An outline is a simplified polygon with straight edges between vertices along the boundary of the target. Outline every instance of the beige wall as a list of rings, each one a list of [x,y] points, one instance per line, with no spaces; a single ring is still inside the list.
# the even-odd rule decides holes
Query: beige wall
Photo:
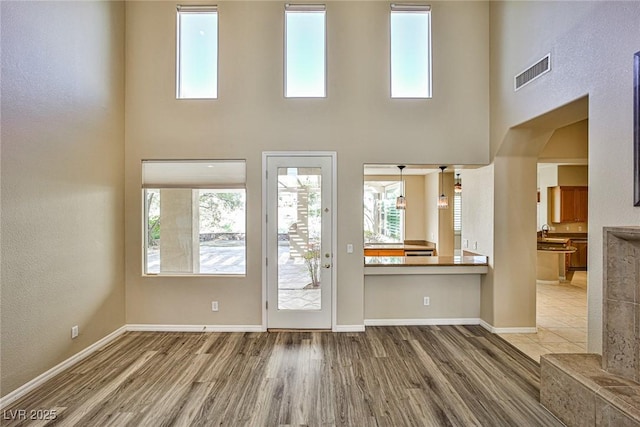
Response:
[[[584,165],[560,165],[557,170],[558,176],[558,185],[563,186],[588,186],[588,166]]]
[[[1,394],[5,395],[124,325],[124,225],[123,221],[124,93],[124,4],[119,2],[5,2],[1,3],[2,48],[1,219]],[[79,325],[80,336],[71,341],[70,332],[73,325]]]
[[[338,166],[337,319],[338,325],[363,325],[364,281],[362,259],[362,168],[365,163],[460,164],[487,164],[489,159],[488,65],[489,7],[487,2],[433,2],[433,99],[424,100],[390,100],[389,93],[388,33],[389,3],[380,2],[327,2],[328,95],[326,99],[283,99],[283,4],[279,2],[218,2],[220,18],[220,65],[219,100],[175,100],[175,2],[126,2],[126,53],[127,57],[126,200],[127,316],[128,323],[235,325],[258,325],[262,323],[261,244],[261,153],[268,150],[336,150]],[[141,278],[141,238],[140,161],[153,158],[164,159],[197,158],[238,158],[247,159],[247,221],[248,245],[246,278]],[[210,299],[220,301],[220,311],[214,314],[210,309]],[[346,243],[354,243],[354,253],[346,254]]]
[[[632,142],[633,119],[632,104],[633,82],[632,74],[633,56],[640,44],[640,33],[636,30],[640,17],[640,2],[491,2],[491,147],[494,154],[504,150],[506,145],[512,145],[506,138],[516,126],[588,95],[589,172],[589,199],[588,350],[601,352],[602,262],[602,226],[639,224],[640,211],[632,205]],[[535,288],[535,275],[525,268],[536,246],[528,243],[516,253],[513,244],[495,248],[495,262],[505,262],[515,273],[493,281],[494,293],[506,288],[517,278]],[[513,76],[549,52],[552,53],[553,71],[517,92],[513,92]],[[532,226],[524,225],[513,238],[515,242],[535,238],[535,216],[526,212],[534,209],[534,203],[519,204],[511,201],[512,215],[531,221]],[[516,193],[535,191],[526,174],[534,174],[534,168],[524,168],[512,186]],[[551,130],[582,120],[587,117],[564,117],[557,115],[555,123],[539,122],[536,126],[538,131]],[[506,294],[496,299],[496,304],[524,304],[524,298]],[[495,171],[495,184],[515,178],[508,170]],[[496,206],[507,203],[500,200],[511,196],[496,189]],[[518,322],[507,314],[500,323],[517,326]],[[526,156],[537,157],[539,153],[528,152]]]
[[[375,321],[379,324],[392,324],[394,319],[398,323],[420,324],[429,319],[435,319],[441,324],[443,319],[465,319],[469,321],[477,320],[480,315],[480,282],[481,278],[480,274],[458,275],[399,275],[387,276],[365,275],[365,319]],[[430,306],[423,305],[424,297],[430,297]]]
[[[431,173],[426,175],[425,176],[425,194],[424,198],[425,206],[425,220],[426,240],[438,244],[440,228],[439,225],[439,213],[437,207],[437,202],[439,194],[439,175],[436,173]]]
[[[407,201],[407,208],[405,211],[405,240],[426,240],[426,233],[424,221],[425,211],[424,191],[425,183],[424,176],[404,176]]]
[[[481,318],[487,321],[494,317],[494,304],[493,273],[494,269],[493,246],[494,223],[493,219],[494,203],[494,164],[475,169],[466,169],[461,172],[461,177],[463,185],[462,201],[462,252],[467,251],[488,257],[489,272],[481,277]]]
[[[447,256],[453,256],[454,254],[453,206],[454,200],[453,184],[454,186],[454,173],[443,173],[442,180],[442,185],[444,193],[448,197],[449,207],[448,209],[441,209],[435,208],[438,212],[439,224],[438,222],[439,232],[439,236],[437,242],[437,247],[438,255]]]
[[[539,156],[539,162],[548,163],[574,163],[572,162],[585,163],[588,159],[588,120],[582,120],[572,124],[556,129]]]

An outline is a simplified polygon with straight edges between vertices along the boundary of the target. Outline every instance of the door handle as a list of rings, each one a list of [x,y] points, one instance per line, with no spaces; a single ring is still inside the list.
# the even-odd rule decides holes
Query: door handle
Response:
[[[325,264],[324,263],[323,268],[327,268],[327,269],[331,267],[331,264]]]

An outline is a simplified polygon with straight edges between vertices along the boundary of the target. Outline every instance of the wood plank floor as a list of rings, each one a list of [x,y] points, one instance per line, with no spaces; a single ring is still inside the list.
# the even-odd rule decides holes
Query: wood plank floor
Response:
[[[3,411],[2,426],[50,425],[67,426],[263,426],[296,425],[321,426],[553,426],[561,424],[539,404],[539,365],[500,338],[477,326],[417,326],[413,327],[370,327],[363,333],[297,332],[241,333],[167,333],[129,332],[73,367],[57,376]],[[10,419],[19,410],[25,410],[28,416],[38,410],[56,410],[54,421]]]

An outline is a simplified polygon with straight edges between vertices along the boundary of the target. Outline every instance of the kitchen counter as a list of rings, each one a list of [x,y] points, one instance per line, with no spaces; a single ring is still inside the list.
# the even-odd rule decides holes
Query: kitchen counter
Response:
[[[380,249],[391,250],[395,249],[410,250],[424,250],[435,249],[435,244],[431,243],[422,245],[420,244],[402,244],[368,244],[364,246],[364,249]]]
[[[482,275],[489,273],[488,259],[484,256],[376,256],[364,258],[364,276],[365,290],[364,295],[365,325],[479,324],[480,319],[480,292]]]
[[[372,257],[365,257],[365,266],[377,267],[386,266],[475,266],[480,265],[487,266],[487,256],[421,256],[397,257],[391,256],[387,257],[376,256]]]
[[[425,242],[421,244],[416,243],[376,244],[365,244],[364,249],[364,255],[368,257],[375,256],[379,256],[383,257],[394,256],[430,256],[435,254],[436,246],[434,243],[429,242]]]
[[[488,272],[488,261],[486,256],[374,256],[364,258],[365,270],[365,275],[371,275],[440,274],[484,274]]]

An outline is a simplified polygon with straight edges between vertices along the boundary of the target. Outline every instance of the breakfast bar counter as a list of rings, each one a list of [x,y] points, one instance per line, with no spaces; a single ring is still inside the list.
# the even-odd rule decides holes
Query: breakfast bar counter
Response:
[[[480,291],[482,278],[489,270],[488,260],[486,256],[375,256],[364,258],[364,274],[365,290],[364,295],[365,325],[479,324],[480,320]]]
[[[397,275],[436,274],[440,275],[445,274],[484,274],[488,272],[488,261],[486,256],[376,256],[368,257],[364,257],[365,275]]]

